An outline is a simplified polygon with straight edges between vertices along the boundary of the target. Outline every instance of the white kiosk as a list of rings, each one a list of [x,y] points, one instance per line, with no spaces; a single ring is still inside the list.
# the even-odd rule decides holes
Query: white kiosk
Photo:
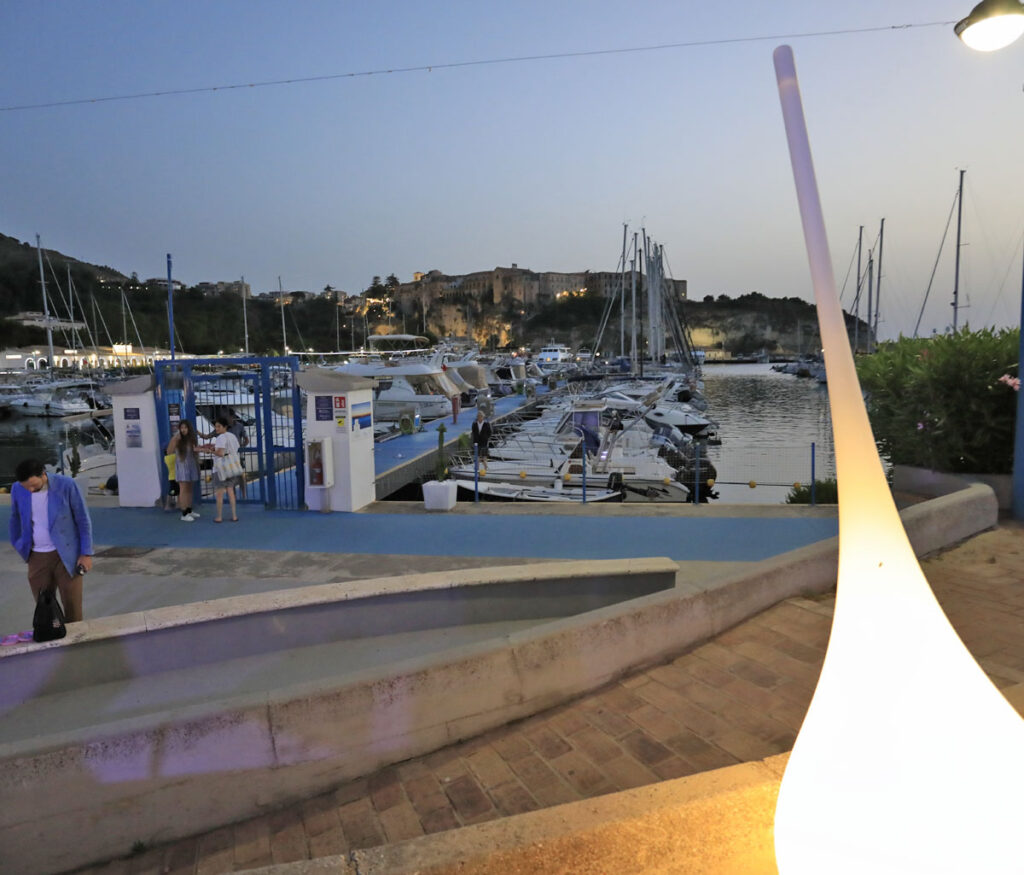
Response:
[[[107,389],[112,398],[119,504],[123,507],[152,507],[161,501],[162,458],[154,398],[154,377],[146,375],[111,384]]]
[[[305,490],[306,504],[312,510],[349,512],[358,510],[376,499],[375,483],[373,425],[373,380],[339,373],[329,369],[315,368],[296,373],[295,381],[307,394],[304,444],[306,479]]]

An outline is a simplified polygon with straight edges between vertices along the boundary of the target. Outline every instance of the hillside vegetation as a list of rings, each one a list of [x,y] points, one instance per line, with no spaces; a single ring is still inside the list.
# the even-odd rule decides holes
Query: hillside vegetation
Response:
[[[313,296],[286,306],[286,339],[291,350],[351,348],[364,344],[365,333],[425,333],[433,339],[450,334],[467,334],[483,346],[538,346],[554,340],[574,347],[593,346],[606,301],[595,297],[564,298],[524,312],[507,304],[485,305],[473,300],[431,305],[426,316],[426,332],[422,313],[386,312],[376,304],[364,315],[347,312],[328,297]],[[165,348],[169,347],[166,292],[135,287],[138,280],[109,267],[90,264],[53,250],[42,251],[52,314],[66,319],[67,269],[76,290],[75,319],[86,318],[100,346],[120,342]],[[754,292],[734,298],[721,295],[683,304],[695,346],[740,355],[761,352],[793,354],[818,351],[817,324],[814,306],[798,298],[772,298]],[[242,299],[231,292],[209,297],[193,288],[174,293],[176,347],[197,354],[240,351],[245,345]],[[45,343],[45,330],[21,325],[7,318],[19,312],[42,310],[36,247],[0,233],[0,348]],[[246,304],[250,352],[279,354],[283,348],[280,311],[271,298],[252,298]],[[605,348],[617,347],[620,329],[616,312],[606,327]],[[383,289],[377,276],[368,290]],[[55,343],[71,342],[57,332]]]

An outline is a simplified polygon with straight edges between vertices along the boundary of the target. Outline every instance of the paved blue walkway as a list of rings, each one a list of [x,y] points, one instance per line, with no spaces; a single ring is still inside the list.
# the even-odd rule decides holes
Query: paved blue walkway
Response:
[[[248,550],[409,555],[597,559],[663,556],[682,561],[757,561],[837,535],[837,522],[835,518],[694,517],[519,515],[487,514],[331,513],[265,510],[257,506],[240,505],[240,522],[212,523],[212,505],[203,503],[201,519],[191,524],[179,522],[176,513],[156,509],[92,508],[95,544],[132,547],[227,548]],[[0,508],[0,522],[6,531],[10,508]]]

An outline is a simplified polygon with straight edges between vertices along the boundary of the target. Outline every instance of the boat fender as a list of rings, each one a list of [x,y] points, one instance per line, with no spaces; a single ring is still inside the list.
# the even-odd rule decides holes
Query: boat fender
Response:
[[[622,491],[624,487],[623,477],[621,472],[612,472],[609,476],[607,484],[607,489],[615,491]]]

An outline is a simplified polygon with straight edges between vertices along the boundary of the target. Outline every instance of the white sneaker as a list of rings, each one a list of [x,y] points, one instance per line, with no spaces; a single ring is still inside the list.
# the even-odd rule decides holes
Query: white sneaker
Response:
[[[199,519],[201,515],[200,513],[194,511],[190,511],[189,515],[194,519]]]
[[[195,521],[195,517],[191,514],[187,514],[182,516],[180,521],[191,522]]]

